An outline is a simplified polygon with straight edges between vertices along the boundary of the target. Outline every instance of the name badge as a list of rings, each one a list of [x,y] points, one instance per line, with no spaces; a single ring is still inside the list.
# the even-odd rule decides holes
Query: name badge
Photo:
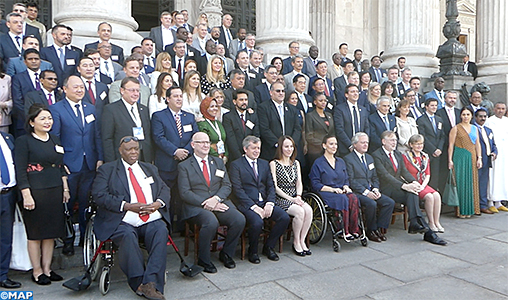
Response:
[[[63,147],[59,145],[55,145],[55,150],[57,153],[64,154],[64,149]]]
[[[313,107],[313,104],[310,102],[308,102],[308,107],[311,108]]]
[[[148,184],[153,184],[154,182],[154,180],[152,176],[148,177],[145,179]]]
[[[91,115],[87,115],[85,118],[85,121],[88,123],[90,123],[94,121],[95,120],[95,116],[93,114],[89,114]]]
[[[70,66],[73,65],[75,65],[75,60],[73,59],[66,59],[66,64]]]
[[[369,170],[373,170],[375,167],[374,163],[372,163],[368,165]]]
[[[489,139],[493,139],[493,134],[492,131],[489,135]]]
[[[111,59],[116,61],[120,60],[119,59],[118,55],[111,55]]]
[[[107,96],[107,94],[104,90],[100,95],[101,100],[104,100]]]
[[[395,126],[393,130],[396,134],[397,131],[397,126]]]
[[[256,74],[250,73],[248,73],[249,77],[252,78],[256,78]]]
[[[188,54],[186,55],[190,56],[194,56],[194,52],[188,52]]]
[[[217,145],[217,150],[218,154],[224,154],[225,152],[225,146],[224,142],[220,140],[220,141],[217,142],[216,147]]]
[[[249,120],[247,120],[246,124],[245,122],[246,127],[247,127],[252,130],[255,125],[254,123]]]
[[[140,140],[144,140],[144,136],[143,127],[133,127],[133,136],[138,138]]]
[[[328,103],[327,106],[328,109],[332,110],[333,109],[333,105],[330,103]]]
[[[335,89],[334,85],[332,85],[331,90],[334,91]]]
[[[217,168],[215,175],[216,176],[222,178],[224,178],[225,172],[225,171],[218,169]]]
[[[183,131],[186,132],[192,132],[192,125],[190,124],[186,125],[183,126]]]
[[[438,122],[437,126],[438,130],[441,130],[442,128],[442,123],[440,122]]]

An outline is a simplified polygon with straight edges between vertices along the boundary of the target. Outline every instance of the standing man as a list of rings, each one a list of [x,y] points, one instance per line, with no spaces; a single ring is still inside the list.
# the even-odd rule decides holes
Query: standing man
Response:
[[[23,56],[9,58],[9,62],[6,67],[6,74],[12,77],[14,75],[24,71],[27,69]],[[23,38],[22,51],[23,52],[28,49],[35,49],[39,51],[39,43],[37,39],[33,36],[26,36]],[[41,71],[48,70],[53,70],[52,64],[48,62],[41,59],[41,63],[40,67]]]
[[[231,28],[232,22],[233,19],[231,15],[227,14],[224,14],[222,18],[222,26],[220,26],[220,30],[219,43],[224,45],[225,49],[229,49],[230,45],[230,44],[236,37],[236,32],[235,30]]]
[[[469,99],[470,104],[468,105],[475,113],[478,109],[482,108],[481,104],[482,100],[482,94],[478,91],[474,91],[471,95]],[[473,122],[472,120],[471,122]]]
[[[249,241],[248,258],[251,263],[256,264],[260,263],[258,251],[259,236],[263,227],[264,219],[268,219],[275,222],[265,243],[262,252],[269,260],[277,261],[280,259],[274,250],[275,245],[280,236],[285,232],[290,220],[289,215],[278,206],[274,205],[275,197],[275,189],[268,162],[259,158],[261,145],[260,139],[253,136],[247,136],[242,142],[245,155],[242,157],[232,162],[230,170],[232,186],[238,208],[245,216],[248,224],[247,230]]]
[[[31,91],[26,94],[24,101],[24,115],[27,116],[30,108],[33,104],[38,103],[46,107],[46,108],[53,105],[58,101],[60,101],[60,93],[56,90],[58,85],[57,80],[57,76],[55,72],[50,70],[46,70],[41,72],[40,77],[40,82],[42,86],[40,90]]]
[[[401,72],[401,80],[397,85],[397,90],[400,91],[406,92],[407,90],[411,88],[410,83],[410,81],[412,77],[412,73],[411,69],[407,68],[404,68]]]
[[[245,89],[245,74],[237,69],[233,69],[229,74],[230,79],[231,83],[231,87],[224,90],[225,101],[224,102],[223,107],[229,110],[234,109],[233,96],[234,92],[241,89],[248,95],[248,102],[247,107],[257,111],[257,104],[255,96],[251,91]]]
[[[293,71],[293,69],[292,62],[294,57],[299,53],[300,47],[300,43],[296,41],[293,41],[289,43],[289,50],[290,56],[284,59],[283,61],[283,65],[282,74],[285,75]],[[306,73],[307,71],[305,67],[302,67],[302,68],[301,72]]]
[[[361,64],[362,60],[363,52],[361,49],[356,49],[354,52],[354,58],[353,62],[355,69],[358,73],[362,72]]]
[[[439,77],[435,79],[434,84],[434,89],[424,95],[424,99],[425,101],[429,99],[429,98],[433,98],[438,100],[438,109],[439,109],[443,108],[446,104],[445,103],[445,90],[444,92],[445,80],[441,77]]]
[[[405,99],[410,102],[410,111],[408,115],[408,116],[413,117],[416,121],[423,113],[423,109],[419,107],[416,103],[416,91],[410,88],[411,89],[406,90],[403,97]]]
[[[397,66],[400,72],[401,71],[405,69],[406,62],[406,58],[402,56],[397,59]]]
[[[410,85],[411,89],[415,92],[415,105],[421,108],[422,109],[424,109],[425,105],[424,97],[423,96],[419,91],[421,81],[419,77],[412,77],[410,80]]]
[[[306,75],[310,78],[311,78],[316,75],[316,71],[317,65],[319,61],[318,59],[319,53],[319,48],[315,45],[311,45],[313,46],[310,46],[308,54],[309,54],[308,57],[304,58],[304,64],[306,68],[306,72],[305,75]]]
[[[38,28],[39,32],[43,45],[47,44],[46,43],[46,26],[37,20],[38,14],[38,7],[37,3],[33,2],[29,2],[27,5],[27,17],[25,18],[25,22],[29,25]]]
[[[109,77],[110,82],[109,83],[103,82],[108,84],[117,80],[119,80],[122,69],[122,65],[112,60],[111,56],[112,46],[109,42],[103,41],[97,45],[97,50],[99,51],[100,59],[100,65],[99,69],[101,73]]]
[[[341,76],[345,73],[344,72],[341,66],[341,62],[340,54],[337,52],[332,55],[333,66],[329,68],[328,67],[327,73],[328,71],[327,76],[330,80],[334,81],[337,77]]]
[[[245,88],[255,93],[256,84],[257,82],[255,76],[255,74],[250,73],[249,70],[249,56],[247,52],[245,51],[239,51],[236,58],[237,68],[238,69],[245,74]],[[266,73],[266,68],[265,71]]]
[[[6,16],[6,24],[9,30],[4,34],[0,35],[0,58],[3,59],[3,63],[6,67],[10,59],[21,56],[22,52],[23,30],[23,17],[18,13],[11,13]]]
[[[259,104],[269,100],[270,98],[270,89],[272,84],[276,82],[278,73],[275,66],[271,65],[267,65],[264,71],[265,82],[255,86],[254,93],[256,101]]]
[[[276,82],[271,85],[270,93],[271,99],[270,101],[265,101],[258,106],[258,112],[261,140],[263,141],[262,148],[262,158],[268,160],[273,159],[278,146],[278,139],[283,135],[288,135],[292,137],[296,145],[299,145],[302,135],[302,129],[299,122],[297,109],[295,107],[284,102],[285,95],[283,83]]]
[[[292,84],[295,92],[297,93],[298,101],[296,106],[298,110],[302,111],[306,114],[313,105],[312,102],[312,98],[310,95],[306,94],[306,84],[307,82],[303,74],[297,74],[293,79],[293,80]]]
[[[156,57],[155,59],[154,50],[154,41],[150,38],[144,38],[141,42],[141,46],[143,57],[143,66],[144,70],[147,75],[152,73],[155,69]]]
[[[98,49],[98,44],[101,42],[109,42],[111,38],[112,31],[112,27],[109,23],[105,22],[101,22],[98,26],[97,32],[99,36],[99,41],[93,42],[95,43],[90,43],[85,45],[84,50],[89,48],[93,48]],[[122,65],[124,61],[124,57],[123,48],[111,43],[111,59],[116,62]]]
[[[73,75],[65,80],[63,89],[65,93],[66,99],[50,106],[53,119],[53,125],[51,133],[59,137],[64,150],[64,163],[69,169],[68,181],[71,197],[69,207],[74,207],[74,204],[77,200],[79,208],[78,210],[80,229],[80,245],[83,244],[86,225],[85,209],[88,207],[89,193],[91,189],[96,170],[103,164],[103,158],[102,143],[95,113],[95,107],[89,103],[82,102],[85,92],[85,87],[83,81],[77,76]],[[66,241],[63,250],[63,254],[70,255],[74,254],[73,241]]]
[[[140,71],[140,63],[135,55],[131,55],[125,59],[125,62],[123,70],[125,74],[125,78],[130,77],[136,78],[139,83]],[[117,80],[111,84],[109,91],[109,98],[111,103],[117,101],[121,98],[121,84],[124,80]],[[149,105],[148,104],[148,100],[151,94],[151,89],[142,83],[139,89],[139,97],[138,102],[145,106]]]
[[[153,162],[152,138],[150,127],[150,120],[148,108],[144,105],[138,102],[140,97],[140,83],[135,77],[125,77],[120,84],[120,88],[121,100],[112,103],[104,107],[101,126],[102,138],[104,153],[104,161],[107,162],[113,161],[119,158],[120,154],[115,151],[116,145],[123,136],[133,136],[137,138],[139,142],[139,160],[147,162]],[[139,65],[136,60],[136,64]]]
[[[184,18],[184,22],[186,22],[181,26],[183,27],[189,32],[193,32],[194,28],[193,26],[188,24],[189,14],[188,16],[188,11],[185,9],[184,9],[180,11]]]
[[[377,101],[377,110],[368,117],[369,121],[370,129],[369,137],[370,135],[370,146],[369,153],[371,153],[378,149],[382,145],[380,137],[383,132],[387,130],[397,132],[396,121],[395,116],[389,114],[390,106],[390,99],[386,96],[381,96]]]
[[[381,58],[376,55],[371,58],[371,67],[369,68],[369,72],[371,76],[372,81],[375,82],[381,83],[383,77],[386,77],[386,70],[380,67],[381,65]]]
[[[225,267],[231,269],[237,267],[233,259],[237,244],[245,225],[245,218],[228,198],[231,192],[231,184],[224,164],[221,158],[208,155],[210,148],[210,140],[208,135],[202,132],[198,132],[193,135],[191,145],[194,150],[194,154],[178,166],[178,184],[183,204],[182,218],[200,226],[199,241],[198,265],[203,266],[206,273],[216,273],[217,269],[211,261],[210,254],[210,246],[220,224],[227,226],[227,233],[223,247],[219,255],[219,260],[224,263]]]
[[[85,94],[82,101],[90,103],[95,106],[95,114],[97,121],[97,125],[100,130],[100,126],[102,118],[102,112],[105,105],[109,104],[109,100],[108,95],[109,90],[106,84],[100,82],[94,79],[95,71],[95,65],[92,58],[85,56],[79,60],[77,70],[85,86]]]
[[[350,59],[347,58],[348,50],[348,44],[346,43],[341,43],[339,46],[339,52],[341,61],[344,62]]]
[[[317,64],[315,67],[316,71],[316,75],[315,76],[310,78],[308,86],[309,86],[308,92],[310,96],[313,96],[314,92],[315,91],[311,88],[314,83],[315,80],[319,78],[323,79],[326,82],[325,87],[325,95],[328,97],[332,96],[332,94],[337,92],[334,89],[333,83],[327,76],[328,71],[328,67],[326,61],[322,60],[322,61],[317,62]]]
[[[22,37],[26,36],[31,35],[35,36],[38,40],[40,45],[42,45],[42,41],[40,33],[38,28],[30,25],[26,23],[27,17],[27,8],[25,4],[24,3],[20,3],[19,2],[13,4],[11,13],[15,13],[20,15],[23,18],[21,19],[22,25]],[[9,26],[5,23],[1,23],[0,28],[0,32],[7,34],[9,31]]]
[[[117,253],[120,267],[127,277],[129,286],[137,295],[152,299],[165,299],[163,295],[165,278],[169,219],[168,208],[170,197],[168,188],[158,175],[157,168],[151,164],[139,161],[140,147],[137,137],[131,136],[125,136],[118,140],[120,157],[114,161],[106,164],[99,168],[93,184],[92,194],[98,206],[98,211],[94,221],[94,226],[97,238],[102,241],[110,239],[122,250]],[[139,237],[144,241],[148,254],[148,262],[144,263],[143,254],[139,246]]]
[[[385,235],[390,222],[395,202],[394,200],[383,194],[379,191],[380,186],[375,167],[374,160],[371,155],[367,154],[369,146],[369,136],[363,132],[358,132],[353,137],[351,142],[353,147],[353,151],[344,157],[350,181],[350,187],[357,195],[365,212],[365,216],[367,229],[367,237],[372,241],[377,242],[386,241],[387,239]],[[379,207],[379,217],[376,216]]]
[[[298,54],[297,54],[291,58],[291,61],[292,71],[284,75],[285,87],[287,93],[293,92],[294,88],[292,84],[293,80],[295,76],[300,74],[303,75],[306,81],[306,85],[305,90],[308,90],[309,77],[308,76],[304,74],[303,69],[304,65],[302,56]]]
[[[478,72],[476,64],[473,62],[469,61],[469,54],[467,54],[463,59],[464,72],[469,72],[475,81],[477,77],[478,76]]]
[[[229,48],[229,56],[233,59],[235,59],[238,52],[238,51],[242,51],[246,46],[245,40],[247,32],[245,28],[239,28],[238,31],[237,35],[237,39],[235,39],[230,43]]]

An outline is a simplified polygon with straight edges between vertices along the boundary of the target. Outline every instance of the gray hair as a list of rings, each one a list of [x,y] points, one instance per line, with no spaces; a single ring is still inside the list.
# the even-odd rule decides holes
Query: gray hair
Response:
[[[255,136],[249,135],[244,138],[242,142],[242,147],[244,148],[248,148],[248,147],[252,142],[252,144],[256,144],[261,142],[260,138]]]
[[[369,136],[364,132],[358,132],[352,137],[351,142],[351,144],[354,145],[359,142],[359,139],[364,136],[366,136],[369,140]]]
[[[297,58],[302,58],[303,60],[303,56],[300,54],[296,54],[295,56],[291,58],[291,63],[294,63],[295,62]]]
[[[377,101],[376,105],[379,106],[381,102],[385,102],[385,101],[389,103],[390,103],[390,98],[387,96],[381,96]]]

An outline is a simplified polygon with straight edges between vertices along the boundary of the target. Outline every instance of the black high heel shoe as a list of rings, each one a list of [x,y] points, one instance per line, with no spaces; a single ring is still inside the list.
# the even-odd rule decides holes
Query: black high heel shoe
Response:
[[[306,254],[305,255],[309,256],[313,254],[312,253],[310,249],[302,251]]]
[[[302,257],[306,255],[305,251],[298,252],[295,248],[293,243],[292,248],[294,253],[298,256],[302,256]]]

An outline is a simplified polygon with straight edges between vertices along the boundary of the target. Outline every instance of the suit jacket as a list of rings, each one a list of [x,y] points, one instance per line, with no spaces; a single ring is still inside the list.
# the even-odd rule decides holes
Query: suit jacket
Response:
[[[111,60],[120,64],[121,65],[123,65],[124,61],[124,52],[123,48],[119,46],[112,43],[111,44],[112,47],[111,52]],[[84,50],[85,50],[89,48],[97,49],[99,42],[100,41],[95,41],[97,42],[87,44],[84,46]]]
[[[9,58],[9,63],[7,65],[7,69],[6,74],[10,75],[11,77],[17,74],[27,70],[27,67],[24,61],[23,57],[14,57],[10,59]],[[52,65],[51,63],[41,59],[41,63],[40,68],[41,72],[45,70],[54,70]]]
[[[231,184],[225,167],[223,162],[220,158],[208,155],[207,160],[208,158],[210,186],[207,184],[199,163],[193,155],[188,159],[182,162],[178,166],[178,183],[181,199],[183,200],[182,219],[189,219],[199,214],[204,209],[201,203],[206,199],[216,196],[224,200],[231,194]],[[230,208],[233,204],[227,199],[226,203]]]
[[[450,120],[446,111],[446,108],[442,107],[444,108],[436,110],[436,115],[440,116],[442,118],[443,122],[443,126],[445,137],[445,144],[448,144],[449,133],[451,129],[454,126],[451,126]],[[456,123],[459,123],[461,119],[460,118],[460,109],[456,108],[454,108],[455,117]]]
[[[38,28],[34,26],[28,24],[24,24],[26,25],[25,30],[24,36],[31,35],[35,36],[38,40],[40,45],[42,46],[42,41],[40,33]],[[7,26],[5,21],[3,20],[1,20],[5,22],[1,22],[0,25],[0,32],[1,32],[7,35],[9,31],[9,29]]]
[[[327,79],[328,78],[333,81],[339,76],[343,75],[344,73],[342,69],[340,67],[340,72],[335,66],[335,64],[333,64],[328,67],[327,75]]]
[[[104,107],[101,125],[101,130],[104,153],[104,161],[107,162],[113,161],[121,157],[118,151],[119,142],[122,137],[133,135],[133,129],[136,125],[127,109],[122,101],[116,101]],[[153,161],[152,137],[151,133],[149,112],[147,106],[137,103],[138,111],[140,117],[144,135],[144,140],[139,140],[140,149],[143,155],[144,161],[149,162]]]
[[[240,43],[238,39],[234,39],[234,40],[230,42],[229,49],[228,48],[229,53],[229,57],[235,61],[236,60],[236,56],[239,50],[239,43]],[[243,45],[244,49],[246,47],[245,40],[243,41]]]
[[[125,168],[120,158],[114,161],[104,164],[99,168],[92,187],[92,194],[94,199],[98,206],[97,210],[97,214],[94,221],[94,230],[98,239],[102,241],[109,239],[121,223],[126,211],[121,209],[123,201],[130,203],[131,201],[128,181]],[[139,161],[139,164],[146,176],[152,178],[154,182],[151,184],[152,196],[153,201],[160,199],[166,204],[158,210],[161,215],[163,220],[169,225],[170,221],[169,215],[170,191],[166,184],[161,180],[156,167],[150,164]]]
[[[275,199],[275,189],[268,162],[262,159],[257,158],[257,178],[251,166],[245,157],[241,157],[231,163],[230,172],[230,177],[233,188],[233,193],[236,205],[241,212],[248,211],[253,204],[262,207],[268,202],[274,203]],[[259,194],[264,201],[259,201]]]
[[[409,116],[415,118],[413,119],[417,119],[420,117],[416,117],[413,113],[412,109],[410,106],[410,111],[408,115]],[[423,115],[424,114],[424,110],[418,106],[417,107],[415,102],[415,107],[418,111],[419,112]]]
[[[408,182],[416,181],[415,179],[406,168],[404,162],[402,155],[398,150],[393,150],[393,155],[398,164],[397,171],[394,170],[390,159],[382,147],[372,153],[372,157],[374,158],[375,166],[380,183],[380,188],[383,193],[391,193],[388,191],[399,190],[405,182],[401,179],[404,178]]]
[[[262,146],[261,157],[270,161],[274,157],[278,140],[283,134],[283,130],[278,111],[272,100],[268,100],[258,106],[258,114],[260,129],[260,136],[262,141],[261,148]],[[291,136],[295,142],[296,145],[299,145],[302,135],[302,129],[299,122],[297,109],[294,106],[284,103],[284,124],[285,134]]]
[[[178,164],[178,160],[174,160],[174,154],[176,150],[182,148],[188,150],[190,155],[194,152],[190,144],[193,134],[199,131],[193,114],[185,111],[181,111],[182,138],[180,138],[174,117],[169,108],[154,113],[151,120],[153,137],[155,145],[155,164],[161,171],[170,172],[174,172],[175,178]]]
[[[425,109],[425,102],[423,94],[417,93],[415,95],[415,103],[423,112]]]
[[[13,41],[7,33],[3,35],[0,35],[0,58],[4,60],[2,61],[5,67],[8,63],[10,58],[20,57],[21,53],[15,45]],[[21,39],[20,38],[20,43],[22,43]]]
[[[225,96],[225,100],[223,106],[221,107],[223,107],[230,110],[234,109],[233,98],[233,93],[234,89],[232,88],[228,88],[223,91]],[[248,90],[246,90],[248,95],[248,108],[252,108],[253,110],[257,110],[257,106],[258,104],[256,101],[255,94]]]
[[[206,54],[206,50],[203,48],[202,48],[198,38],[196,37],[194,37],[192,42],[191,46],[196,49],[200,52],[200,55],[202,55]]]
[[[434,132],[434,128],[428,115],[425,112],[417,121],[418,129],[419,133],[424,136],[425,139],[423,151],[427,153],[429,157],[433,158],[432,154],[438,149],[442,151],[448,151],[444,147],[445,140],[447,139],[444,134],[443,121],[441,117],[435,114],[435,119],[437,130],[438,131]]]
[[[346,164],[348,176],[349,176],[350,187],[355,193],[362,194],[367,190],[371,191],[375,188],[379,189],[380,185],[375,166],[374,160],[372,156],[366,153],[364,155],[367,167],[364,165],[354,150],[343,158]]]
[[[19,73],[12,77],[12,86],[11,90],[13,102],[13,114],[16,119],[18,119],[18,128],[22,128],[25,120],[24,109],[24,101],[26,94],[32,91],[35,91],[35,87],[32,82],[27,70],[23,72]]]
[[[121,80],[117,80],[110,85],[109,92],[108,96],[110,100],[108,101],[111,103],[115,102],[121,99],[122,95],[121,97],[120,88]],[[138,101],[138,103],[140,103],[145,106],[148,106],[148,101],[151,94],[151,92],[150,88],[142,84],[140,84],[140,97]]]
[[[349,153],[349,148],[351,145],[351,139],[353,136],[353,118],[350,111],[347,103],[341,103],[343,104],[336,105],[334,109],[334,113],[335,133],[337,137],[339,146],[339,152],[341,156],[343,156]],[[365,107],[356,105],[359,111],[360,119],[360,131],[365,133],[370,132],[369,115]]]
[[[43,90],[33,90],[35,91],[28,92],[25,97],[24,102],[24,116],[28,115],[29,108],[34,104],[36,103],[44,105],[47,109],[49,107],[47,98]],[[56,102],[57,102],[61,100],[61,96],[59,92],[55,89],[54,94],[55,99],[52,100]]]
[[[478,132],[481,148],[482,154],[481,152],[482,160],[482,168],[485,167],[491,168],[492,166],[492,159],[491,155],[487,156],[487,152],[486,145],[487,141],[489,143],[490,147],[491,154],[494,153],[497,155],[498,153],[497,147],[495,143],[494,138],[493,131],[489,128],[485,126],[482,127],[485,129],[488,141],[484,140],[484,139],[480,131],[480,126],[476,125],[478,128]]]
[[[305,57],[304,60],[304,64],[306,71],[305,75],[306,74],[309,78],[312,78],[314,76],[316,76],[316,67],[314,63],[310,57]]]
[[[50,106],[50,110],[53,117],[53,126],[51,132],[60,138],[61,144],[64,148],[64,155],[63,159],[64,163],[72,173],[81,172],[83,165],[83,155],[85,155],[87,165],[89,170],[95,170],[96,164],[98,160],[103,160],[103,154],[102,143],[100,135],[100,129],[97,123],[95,108],[92,104],[82,102],[85,122],[83,126],[80,120],[75,116],[74,109],[66,99]]]
[[[330,95],[336,99],[337,97],[333,94],[336,93],[336,87],[334,86],[334,82],[327,77],[326,78],[326,84],[327,84]],[[312,88],[314,81],[318,78],[317,74],[309,79],[308,89],[308,93],[311,97],[312,96],[316,93],[315,92]],[[332,103],[335,105],[335,102]]]
[[[442,99],[438,96],[435,89],[432,90],[424,95],[424,101],[426,101],[429,99],[437,99],[438,101],[438,109],[439,109],[443,108],[446,104],[444,101],[444,96],[445,92],[443,90],[443,95]]]
[[[76,72],[76,68],[79,62],[79,53],[72,51],[68,49],[65,50],[65,59],[64,68],[62,68],[58,55],[54,46],[50,46],[41,49],[40,53],[41,59],[45,59],[51,63],[57,75],[58,79],[58,86],[62,87],[65,79],[71,75],[74,75]]]
[[[150,32],[149,37],[153,39],[155,43],[155,48],[158,53],[162,52],[164,49],[163,41],[162,36],[162,26],[158,26],[156,27],[151,28]],[[176,39],[176,31],[172,30],[171,31],[173,37],[174,42]]]
[[[467,68],[468,72],[472,74],[474,81],[477,78],[478,74],[478,72],[476,64],[474,62],[468,61],[468,64]]]
[[[377,111],[373,113],[367,118],[369,119],[370,131],[369,135],[370,139],[369,148],[369,153],[377,149],[382,146],[381,139],[380,137],[383,132],[387,130],[384,120],[380,117]],[[390,130],[396,131],[396,120],[394,116],[390,114],[387,114],[389,125]]]
[[[303,72],[299,74],[295,74],[292,70],[290,73],[284,75],[285,87],[286,94],[287,93],[289,93],[295,90],[293,83],[293,79],[296,75],[300,75],[300,74],[304,76],[306,81],[305,91],[307,91],[309,87],[309,78],[307,75],[303,74]]]
[[[229,48],[227,43],[226,34],[223,26],[220,26],[220,35],[218,41],[220,44],[224,45],[225,51],[226,51],[225,55],[227,56],[231,55],[229,53]],[[230,41],[232,42],[236,39],[237,35],[236,30],[235,30],[230,27],[229,30],[230,31],[232,40]]]
[[[108,96],[109,90],[106,84],[99,82],[95,80],[94,85],[95,83],[95,113],[99,130],[102,120],[102,113],[104,108],[109,102],[109,98]],[[88,92],[88,86],[85,81],[85,94],[82,100],[85,102],[92,103],[92,101]]]
[[[370,73],[372,81],[375,82],[381,82],[381,78],[378,81],[375,70],[373,66],[371,66],[368,70],[369,74]],[[379,69],[381,72],[381,77],[382,77],[386,77],[387,73],[386,70],[380,67]]]
[[[256,101],[258,104],[258,105],[262,103],[270,100],[271,98],[269,89],[266,83],[262,83],[262,84],[257,85],[254,90],[254,93]]]
[[[288,57],[282,60],[283,64],[282,74],[285,75],[293,71],[293,67],[291,64],[291,57]],[[303,67],[301,72],[305,74],[308,72],[306,64],[304,62]]]
[[[344,95],[345,87],[346,87],[348,83],[345,77],[346,76],[339,76],[333,80],[333,84],[336,95],[335,95],[338,100],[340,94]]]
[[[328,112],[324,112],[327,119],[329,123],[329,126],[327,126],[319,115],[316,110],[311,110],[306,114],[305,129],[305,137],[307,142],[308,152],[316,154],[322,152],[322,141],[324,136],[331,135],[335,136],[335,126],[332,114]]]
[[[185,43],[186,47],[186,54],[185,58],[191,59],[196,61],[201,55],[200,51],[191,46]],[[173,48],[175,44],[173,43],[169,45],[167,45],[164,49],[164,51],[170,54],[172,59],[172,65],[176,72],[175,56],[175,52]]]
[[[256,113],[252,114],[245,110],[246,125],[244,130],[241,119],[234,107],[230,112],[226,113],[223,117],[223,125],[226,132],[227,140],[226,140],[229,152],[229,161],[231,162],[241,157],[243,153],[243,149],[242,142],[246,136],[251,135],[259,137],[260,135],[260,126],[258,118]],[[251,122],[249,124],[246,123],[249,121]],[[251,124],[252,123],[250,127],[246,126]]]

